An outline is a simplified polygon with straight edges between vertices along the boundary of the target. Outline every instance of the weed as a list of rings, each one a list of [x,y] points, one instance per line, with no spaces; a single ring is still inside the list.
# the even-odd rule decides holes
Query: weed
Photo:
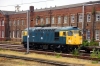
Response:
[[[92,61],[93,64],[97,64],[99,62],[97,61]]]
[[[60,58],[61,57],[61,53],[54,52],[56,57],[56,58]]]
[[[90,55],[91,58],[97,58],[97,52],[94,48],[93,51]]]
[[[0,48],[1,51],[3,49],[1,48]]]
[[[98,43],[96,41],[95,42],[93,38],[90,42],[88,40],[84,40],[82,44],[84,46],[98,46]]]
[[[79,50],[75,48],[72,52],[72,53],[74,56],[78,56],[79,54]]]
[[[25,63],[21,62],[18,64],[22,65]]]

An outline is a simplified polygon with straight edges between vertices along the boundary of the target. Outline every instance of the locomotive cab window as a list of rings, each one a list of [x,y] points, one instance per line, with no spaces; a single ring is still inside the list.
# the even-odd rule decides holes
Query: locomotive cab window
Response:
[[[59,40],[59,32],[55,32],[55,39],[56,41]]]
[[[63,32],[63,36],[66,36],[66,32]]]
[[[73,36],[73,32],[72,31],[68,31],[68,36]]]
[[[79,36],[82,36],[82,32],[80,30],[79,32]]]

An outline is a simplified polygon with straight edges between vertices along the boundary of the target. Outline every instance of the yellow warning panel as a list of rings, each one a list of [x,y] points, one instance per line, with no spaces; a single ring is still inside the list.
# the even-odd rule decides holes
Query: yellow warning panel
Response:
[[[63,31],[60,31],[59,34],[59,36],[63,36]]]
[[[27,31],[23,31],[23,36],[27,36]]]

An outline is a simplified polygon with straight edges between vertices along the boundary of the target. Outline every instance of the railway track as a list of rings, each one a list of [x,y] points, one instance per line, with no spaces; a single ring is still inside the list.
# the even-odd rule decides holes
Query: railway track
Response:
[[[22,52],[26,52],[26,49],[21,45],[17,45],[19,44],[15,45],[17,44],[0,44],[0,49],[10,50]],[[91,58],[89,53],[80,53],[80,55],[76,56],[72,55],[74,54],[68,53],[60,53],[60,55],[60,56],[65,57],[70,57],[84,59],[89,60],[93,60],[100,61],[100,59],[98,58]],[[29,52],[33,52],[39,54],[53,55],[55,55],[59,54],[59,53],[53,52],[44,51],[36,50],[29,50]]]
[[[0,57],[3,57],[15,59],[19,59],[28,61],[32,61],[44,63],[53,65],[58,66],[85,66],[82,64],[77,64],[67,63],[55,61],[52,61],[43,59],[31,58],[27,57],[23,57],[19,56],[11,55],[0,54]]]

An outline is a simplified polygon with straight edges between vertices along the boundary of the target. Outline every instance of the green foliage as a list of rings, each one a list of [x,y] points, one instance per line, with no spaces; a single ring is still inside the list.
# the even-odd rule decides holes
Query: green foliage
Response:
[[[88,40],[84,40],[82,44],[84,46],[89,46],[89,44]]]
[[[77,49],[75,48],[72,52],[72,53],[74,56],[78,56],[79,54],[79,49]]]
[[[1,48],[0,48],[1,51],[3,49]]]
[[[97,52],[94,48],[93,51],[90,55],[91,58],[97,58]]]
[[[94,64],[98,63],[98,61],[92,61],[93,65]]]
[[[100,60],[100,51],[98,50],[93,49],[93,51],[90,55],[91,58],[99,58]]]
[[[95,41],[94,40],[94,39],[90,41],[90,46],[97,46],[99,44]]]
[[[23,62],[19,62],[20,66],[21,65],[25,64]]]
[[[84,46],[97,46],[98,44],[99,43],[93,40],[95,39],[92,39],[89,43],[88,40],[84,40],[82,44]]]
[[[61,57],[61,53],[59,53],[55,52],[55,54],[56,58],[60,58]]]
[[[91,58],[99,58],[100,60],[100,51],[98,50],[93,49],[93,51],[90,55]],[[93,61],[92,63],[98,63],[98,59],[97,61]]]

